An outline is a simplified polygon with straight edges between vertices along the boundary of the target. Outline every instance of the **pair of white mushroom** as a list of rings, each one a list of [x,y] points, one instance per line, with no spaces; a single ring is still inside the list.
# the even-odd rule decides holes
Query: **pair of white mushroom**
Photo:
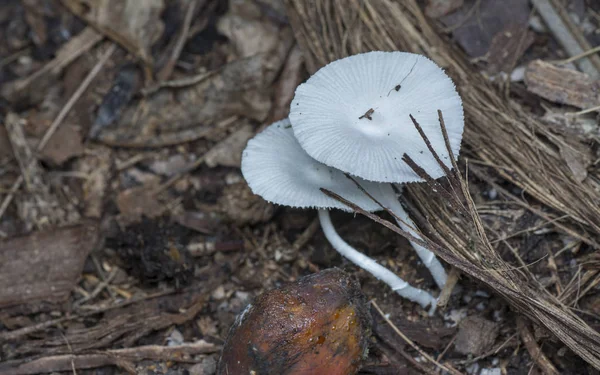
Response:
[[[329,216],[329,209],[334,208],[349,211],[347,206],[321,192],[321,187],[329,190],[369,211],[382,210],[380,206],[357,187],[345,174],[351,175],[373,197],[402,220],[396,220],[402,229],[419,238],[414,225],[399,202],[391,185],[421,181],[421,178],[401,159],[406,154],[435,179],[443,176],[444,172],[429,150],[410,118],[411,114],[418,121],[434,149],[446,165],[451,168],[444,139],[439,127],[437,110],[443,112],[451,149],[455,157],[459,154],[464,122],[461,100],[450,78],[432,61],[420,55],[400,52],[370,52],[337,60],[320,69],[303,84],[298,87],[291,105],[289,118],[272,124],[249,141],[242,157],[242,172],[252,191],[272,203],[301,208],[318,208],[322,228],[328,240],[339,253],[387,284],[400,295],[425,307],[431,306],[430,312],[435,311],[436,299],[430,293],[411,286],[392,272],[350,246],[337,234]],[[447,279],[446,271],[432,252],[412,242],[419,257],[428,268],[438,286],[442,289]]]

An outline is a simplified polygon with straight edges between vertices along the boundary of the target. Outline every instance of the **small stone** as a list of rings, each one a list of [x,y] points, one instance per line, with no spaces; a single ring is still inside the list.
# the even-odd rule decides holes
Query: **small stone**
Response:
[[[212,293],[211,296],[216,300],[222,300],[224,297],[225,299],[225,291],[223,286],[221,285],[215,289]]]
[[[494,343],[499,333],[499,326],[497,323],[478,317],[475,316],[464,319],[459,325],[459,329],[455,344],[455,349],[458,353],[467,355],[470,354],[477,356],[483,354],[489,350]]]
[[[209,356],[204,358],[200,363],[196,364],[188,369],[189,375],[214,375],[216,372],[217,363],[215,358],[213,356]]]

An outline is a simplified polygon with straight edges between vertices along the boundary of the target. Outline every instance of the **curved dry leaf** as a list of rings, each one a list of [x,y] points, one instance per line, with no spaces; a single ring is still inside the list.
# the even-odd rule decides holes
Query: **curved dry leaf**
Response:
[[[97,135],[96,139],[106,144],[124,147],[159,147],[187,142],[203,137],[209,133],[217,122],[236,115],[264,122],[270,110],[272,85],[284,62],[292,42],[292,36],[289,28],[283,36],[287,43],[281,43],[276,50],[233,61],[194,85],[186,87],[161,89],[154,94],[141,99],[125,110],[120,120],[114,124],[105,128]]]
[[[150,52],[150,47],[162,34],[164,26],[161,21],[160,16],[164,8],[164,0],[77,0],[62,0],[63,4],[72,12],[86,21],[103,34],[117,42],[148,65],[152,65],[152,58]]]

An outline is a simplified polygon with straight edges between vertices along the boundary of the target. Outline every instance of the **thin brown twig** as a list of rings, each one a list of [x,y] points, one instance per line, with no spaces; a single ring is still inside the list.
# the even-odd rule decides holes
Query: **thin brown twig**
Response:
[[[533,360],[542,370],[545,374],[550,375],[559,375],[559,372],[542,351],[535,339],[529,328],[525,318],[521,316],[517,316],[516,321],[517,325],[517,329],[521,336],[523,343]]]
[[[38,144],[36,149],[39,153],[44,148],[51,137],[68,114],[74,105],[100,71],[101,69],[108,60],[116,48],[114,43],[109,46],[96,65],[92,69],[63,107]],[[0,207],[0,218],[2,217],[10,204],[15,194],[19,189],[24,181],[24,176],[21,174],[13,184],[9,194],[4,199]]]
[[[400,337],[407,343],[412,347],[421,355],[430,362],[441,369],[455,375],[462,375],[462,373],[450,366],[445,365],[440,363],[424,351],[417,345],[399,330],[399,329],[385,314],[374,300],[369,301],[372,305],[386,322],[394,331]]]
[[[37,146],[37,152],[41,151],[46,145],[49,140],[69,113],[75,104],[87,89],[91,83],[96,77],[116,49],[116,44],[112,43],[111,44],[104,53],[82,82],[63,107],[40,141]]]
[[[184,20],[181,28],[181,32],[179,36],[171,54],[166,64],[160,71],[157,76],[159,81],[164,81],[168,79],[171,75],[175,67],[175,65],[182,51],[188,36],[193,17],[199,0],[190,0],[189,4],[188,4]]]

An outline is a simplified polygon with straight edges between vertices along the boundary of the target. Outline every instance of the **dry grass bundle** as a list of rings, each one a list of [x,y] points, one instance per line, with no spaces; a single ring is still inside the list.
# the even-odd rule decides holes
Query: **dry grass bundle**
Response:
[[[366,1],[352,0],[287,0],[289,17],[305,56],[308,68],[312,72],[332,60],[353,54],[373,50],[405,50],[427,55],[447,69],[457,85],[462,98],[466,114],[465,141],[472,155],[493,168],[499,175],[524,189],[529,194],[567,218],[556,226],[588,243],[598,247],[595,239],[600,233],[600,184],[596,176],[589,176],[582,184],[574,178],[565,160],[561,157],[560,150],[574,148],[558,136],[547,131],[542,124],[532,118],[516,103],[506,100],[480,75],[473,71],[462,54],[442,39],[428,23],[414,0],[393,1],[389,0]],[[434,193],[428,186],[411,186],[408,190],[421,216],[420,227],[426,229],[428,240],[423,245],[429,247],[445,261],[486,284],[509,301],[513,307],[549,330],[566,345],[596,368],[600,369],[600,334],[591,328],[558,299],[546,291],[524,270],[516,269],[505,262],[487,239],[483,225],[471,199],[465,182],[455,168],[448,176],[447,194]],[[402,235],[408,236],[394,225],[366,212],[361,212]]]
[[[561,150],[568,150],[576,155],[580,152],[577,144],[571,143],[549,131],[547,127],[533,118],[517,103],[504,99],[494,87],[481,75],[473,70],[463,53],[439,35],[426,19],[414,0],[399,1],[385,0],[370,1],[352,0],[287,0],[290,20],[303,51],[309,71],[313,72],[330,61],[353,54],[374,50],[403,50],[426,55],[445,68],[456,84],[463,101],[467,123],[464,138],[473,156],[483,164],[493,167],[502,177],[520,187],[544,204],[556,210],[558,214],[550,219],[567,216],[554,223],[563,230],[596,247],[600,247],[597,241],[600,236],[600,177],[590,175],[582,182],[577,181],[567,163],[561,155]]]

